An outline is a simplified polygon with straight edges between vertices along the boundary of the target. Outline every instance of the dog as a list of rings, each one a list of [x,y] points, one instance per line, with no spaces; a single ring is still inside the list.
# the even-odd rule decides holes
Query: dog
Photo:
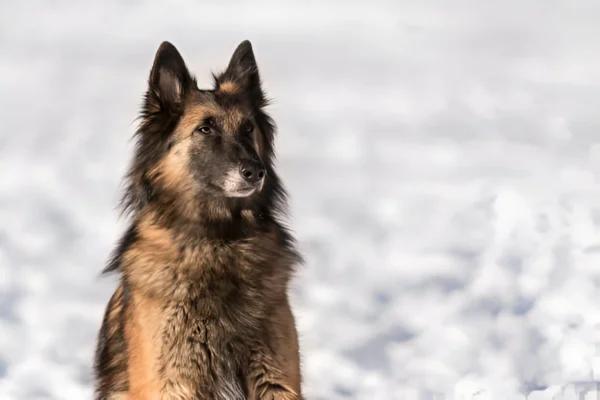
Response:
[[[288,296],[288,285],[296,265],[302,262],[293,237],[282,221],[285,215],[286,193],[274,168],[274,122],[265,110],[268,103],[261,81],[251,43],[245,40],[236,48],[225,71],[214,75],[213,89],[200,89],[175,46],[165,41],[159,47],[152,66],[140,116],[135,153],[125,180],[122,209],[129,217],[129,226],[116,246],[105,270],[119,274],[119,284],[107,305],[97,340],[95,359],[95,398],[99,400],[210,399],[226,400],[249,399],[302,399],[298,335]]]

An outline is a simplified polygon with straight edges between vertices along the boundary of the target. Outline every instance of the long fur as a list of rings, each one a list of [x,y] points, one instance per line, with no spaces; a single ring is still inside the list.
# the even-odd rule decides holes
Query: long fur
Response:
[[[295,265],[301,261],[292,236],[282,222],[285,217],[286,193],[274,168],[274,147],[275,125],[264,109],[268,102],[263,90],[250,43],[244,41],[235,52],[227,69],[215,77],[215,88],[209,91],[200,91],[176,49],[165,41],[157,53],[140,115],[141,123],[135,135],[137,142],[131,166],[125,180],[121,209],[130,218],[130,225],[119,241],[104,271],[119,274],[120,284],[108,304],[98,338],[95,363],[96,399],[301,399],[299,356],[296,328],[288,300],[287,287]],[[197,183],[180,183],[164,170],[165,160],[174,151],[173,146],[185,146],[174,136],[182,120],[190,115],[190,102],[200,103],[210,98],[210,106],[226,114],[243,105],[251,111],[261,137],[261,158],[267,177],[261,190],[248,198],[228,198],[192,192]],[[195,171],[189,170],[184,175],[194,176]]]

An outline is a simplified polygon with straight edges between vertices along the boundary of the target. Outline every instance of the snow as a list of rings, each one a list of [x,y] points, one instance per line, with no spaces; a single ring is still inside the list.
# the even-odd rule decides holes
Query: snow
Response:
[[[307,263],[299,269],[292,290],[294,310],[300,331],[306,399],[458,399],[594,399],[600,397],[600,203],[600,135],[600,3],[595,0],[390,1],[206,2],[27,0],[0,4],[0,346],[0,400],[91,398],[91,360],[102,313],[116,280],[98,275],[125,223],[116,210],[120,182],[130,158],[135,120],[155,50],[163,39],[175,43],[203,86],[210,83],[210,71],[224,68],[235,46],[244,39],[252,40],[267,90],[275,100],[271,110],[279,127],[279,168],[291,195],[291,221]]]

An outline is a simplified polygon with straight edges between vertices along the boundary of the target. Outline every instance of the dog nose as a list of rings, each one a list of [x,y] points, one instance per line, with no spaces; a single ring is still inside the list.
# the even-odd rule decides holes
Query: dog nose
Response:
[[[265,175],[265,171],[264,167],[262,163],[251,162],[247,162],[242,164],[240,168],[240,173],[244,180],[250,183],[256,183],[263,179]]]

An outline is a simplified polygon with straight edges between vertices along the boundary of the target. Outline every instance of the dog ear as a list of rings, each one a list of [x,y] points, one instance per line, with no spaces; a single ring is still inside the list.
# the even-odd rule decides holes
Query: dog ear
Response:
[[[244,91],[249,94],[253,99],[263,99],[263,94],[261,88],[261,84],[257,65],[253,50],[250,41],[246,40],[238,45],[231,58],[228,66],[225,72],[219,77],[218,82],[219,85],[225,82],[234,82]]]
[[[188,70],[182,57],[174,45],[167,41],[163,41],[157,51],[149,78],[149,90],[158,101],[160,108],[172,110],[177,108],[182,103],[185,93],[189,90],[193,80]]]

